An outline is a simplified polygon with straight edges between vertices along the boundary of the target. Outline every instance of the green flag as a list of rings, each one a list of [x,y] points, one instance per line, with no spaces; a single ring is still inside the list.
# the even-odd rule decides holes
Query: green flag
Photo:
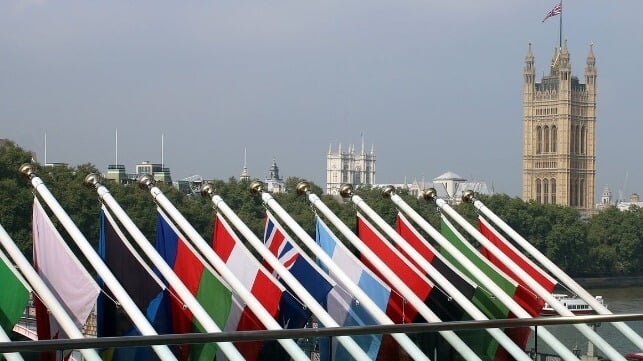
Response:
[[[29,291],[22,283],[12,265],[8,264],[6,258],[0,256],[0,325],[6,333],[10,333],[14,326],[18,321],[22,315],[29,299]]]

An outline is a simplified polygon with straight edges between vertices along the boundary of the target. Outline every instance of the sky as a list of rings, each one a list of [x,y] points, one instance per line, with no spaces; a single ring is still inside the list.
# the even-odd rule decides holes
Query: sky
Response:
[[[377,158],[376,183],[391,183],[434,178],[449,170],[471,180],[483,180],[497,192],[520,197],[522,177],[522,73],[529,42],[533,45],[538,80],[546,72],[559,40],[559,17],[541,21],[557,0],[472,1],[402,0],[249,1],[153,1],[5,0],[0,2],[0,135],[37,154],[40,161],[58,162],[74,165],[90,163],[104,170],[117,159],[131,172],[144,159],[170,167],[175,180],[197,175],[213,180],[240,176],[246,151],[250,177],[264,178],[275,158],[283,177],[298,176],[325,187],[327,150],[354,144],[359,150],[363,137],[367,150],[374,147]],[[573,74],[583,79],[586,57],[592,42],[598,71],[596,197],[608,185],[616,198],[643,191],[641,93],[643,48],[643,0],[566,0],[563,5],[563,37],[568,39]]]

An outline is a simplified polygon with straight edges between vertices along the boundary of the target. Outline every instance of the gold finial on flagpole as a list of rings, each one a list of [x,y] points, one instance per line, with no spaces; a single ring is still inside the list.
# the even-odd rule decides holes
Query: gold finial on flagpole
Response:
[[[35,168],[36,169],[34,165],[30,163],[24,163],[19,167],[19,171],[25,178],[29,180],[36,176],[35,172]]]
[[[392,185],[388,185],[384,187],[382,191],[382,196],[385,198],[390,198],[394,193],[395,195],[395,187]]]
[[[310,184],[308,182],[304,181],[301,182],[296,185],[296,191],[298,195],[304,195],[310,192],[311,188]]]
[[[353,194],[353,186],[350,184],[343,184],[340,186],[339,193],[343,198],[351,198]]]
[[[428,188],[422,192],[422,196],[425,200],[430,201],[435,201],[437,198],[437,192],[435,188]]]
[[[96,188],[100,185],[101,177],[99,174],[95,173],[89,173],[84,179],[84,183],[87,187],[92,188]]]
[[[144,174],[139,177],[138,182],[140,188],[143,189],[149,189],[155,185],[155,182],[154,177],[148,174]]]
[[[249,189],[252,194],[255,195],[261,194],[264,190],[264,186],[263,182],[257,180],[255,181],[254,181],[250,184]]]

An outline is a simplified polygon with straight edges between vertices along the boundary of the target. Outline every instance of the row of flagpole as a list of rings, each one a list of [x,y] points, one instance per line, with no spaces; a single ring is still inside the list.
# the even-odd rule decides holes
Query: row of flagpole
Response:
[[[283,328],[226,265],[217,254],[156,186],[151,177],[142,177],[139,184],[149,190],[159,208],[171,218],[184,233],[205,260],[253,312],[267,330],[278,330]],[[46,203],[143,335],[157,335],[154,329],[101,259],[30,166],[20,169],[29,179],[35,191]],[[88,185],[95,188],[101,200],[125,227],[147,258],[159,271],[206,332],[214,333],[222,331],[201,305],[131,220],[95,174],[85,178]],[[379,324],[393,324],[392,320],[360,288],[275,200],[258,182],[252,185],[253,192],[261,196],[262,200],[330,271],[340,285],[351,293]],[[304,304],[308,307],[325,327],[339,327],[338,323],[314,298],[223,201],[209,185],[202,192],[235,227]],[[301,194],[305,194],[312,205],[329,220],[354,247],[369,260],[395,289],[429,322],[441,322],[440,318],[418,297],[410,287],[324,204],[319,197],[312,193],[306,183],[301,183],[297,190]],[[343,195],[380,227],[388,237],[414,260],[425,274],[429,274],[474,320],[489,320],[486,316],[461,293],[358,196],[348,187],[343,189]],[[20,253],[4,230],[0,228],[2,244],[34,290],[54,315],[69,338],[83,338],[78,328],[64,312],[58,314],[55,310],[60,306],[25,258]],[[515,264],[447,204],[433,194],[430,198],[434,200],[442,212],[448,215],[527,283],[536,294],[554,307],[561,315],[572,316],[570,312],[528,274]],[[520,244],[548,270],[590,303],[599,313],[610,314],[607,310],[591,303],[592,297],[559,269],[553,267],[540,258],[547,258],[522,244],[523,239],[476,199],[473,205]],[[403,201],[390,187],[384,194],[446,250],[454,254],[458,261],[475,272],[476,267],[464,257],[438,232]],[[484,274],[478,274],[477,279],[519,318],[532,318],[527,312]],[[493,328],[486,330],[514,359],[523,360],[529,359],[523,350],[500,329]],[[481,359],[454,331],[440,331],[441,336],[468,361]],[[578,330],[613,360],[624,358],[587,325],[577,325]],[[576,356],[541,326],[537,335],[566,360],[576,360]],[[414,360],[429,359],[406,334],[396,333],[391,335]],[[351,336],[338,336],[337,341],[341,343],[354,359],[370,359]],[[293,359],[301,360],[309,358],[292,339],[277,340]],[[241,355],[231,342],[222,342],[217,345],[229,359],[242,359]],[[614,325],[637,346],[641,347],[641,337],[621,322]],[[151,346],[161,360],[177,359],[166,345]],[[98,359],[95,349],[82,349],[82,354],[88,359]],[[22,359],[17,354],[6,354],[8,359]]]

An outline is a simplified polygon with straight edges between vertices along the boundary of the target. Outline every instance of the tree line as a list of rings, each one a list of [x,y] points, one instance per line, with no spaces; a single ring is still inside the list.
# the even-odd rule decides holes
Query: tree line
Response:
[[[575,208],[538,204],[503,194],[488,196],[476,195],[484,204],[554,262],[571,275],[580,277],[642,275],[643,233],[643,209],[635,207],[625,211],[611,207],[585,218]],[[32,255],[31,218],[33,195],[30,183],[17,172],[20,165],[32,161],[32,154],[9,140],[0,140],[0,223],[29,259]],[[101,173],[96,166],[88,163],[76,166],[37,167],[37,174],[89,241],[98,245],[100,201],[95,189],[86,187],[82,182],[88,173]],[[249,191],[249,182],[230,179],[212,181],[217,193],[256,235],[262,239],[266,208],[260,198]],[[135,185],[124,185],[103,180],[103,184],[150,241],[154,240],[157,211],[151,194]],[[216,210],[210,200],[197,195],[186,195],[168,185],[157,185],[183,215],[206,240],[211,239],[213,220]],[[286,180],[286,194],[273,194],[277,202],[314,238],[314,222],[316,214],[306,197],[297,195],[295,189],[301,178],[291,177]],[[393,202],[382,197],[380,189],[361,187],[354,191],[390,224],[394,224],[397,210]],[[355,229],[356,207],[336,196],[322,195],[322,188],[312,183],[311,190],[350,228]],[[440,222],[439,211],[434,204],[410,195],[406,190],[400,189],[396,192],[414,209],[438,229]],[[477,225],[477,215],[472,205],[464,203],[452,206],[473,224]],[[64,229],[58,225],[62,234],[66,235]]]

